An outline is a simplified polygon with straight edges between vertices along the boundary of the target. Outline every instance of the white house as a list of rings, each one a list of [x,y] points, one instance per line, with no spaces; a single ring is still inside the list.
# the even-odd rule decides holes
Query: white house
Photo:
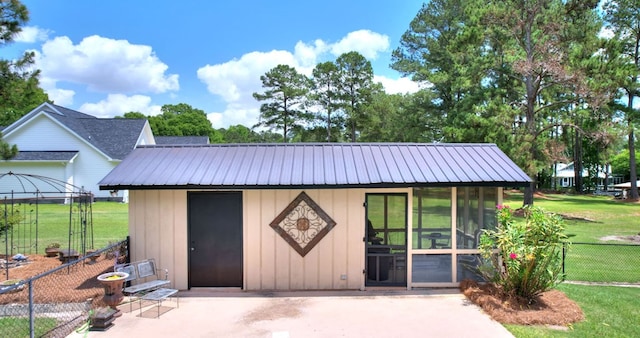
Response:
[[[556,185],[559,188],[570,188],[575,186],[575,171],[574,163],[572,162],[567,164],[563,163],[558,163],[556,167],[556,171],[555,175]],[[597,187],[599,190],[603,190],[605,185],[605,180],[609,179],[607,186],[610,187],[615,184],[621,183],[623,177],[613,176],[611,172],[611,166],[608,164],[604,170],[600,170],[597,174]],[[585,167],[582,171],[582,177],[586,180],[589,176],[589,172]]]
[[[136,146],[156,143],[147,119],[129,119],[99,118],[53,104],[43,103],[14,123],[2,130],[3,138],[7,143],[17,145],[19,153],[14,159],[0,162],[0,173],[9,172],[41,176],[64,182],[91,192],[97,198],[117,197],[126,201],[128,197],[126,191],[100,191],[97,184],[102,178],[119,164]],[[1,180],[0,185],[0,193],[5,194],[13,191],[20,192],[33,189],[11,180]],[[46,192],[54,188],[40,181],[37,190]]]

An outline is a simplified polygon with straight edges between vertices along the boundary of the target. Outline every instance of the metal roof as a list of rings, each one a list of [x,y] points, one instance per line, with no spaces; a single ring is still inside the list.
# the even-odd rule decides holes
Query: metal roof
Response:
[[[234,144],[143,146],[138,147],[104,178],[99,183],[100,189],[252,189],[380,187],[451,186],[527,186],[532,180],[494,144],[426,144],[392,143],[294,143],[290,144]]]
[[[188,145],[201,144],[209,144],[209,136],[155,136],[155,143],[159,145],[185,145],[190,144]]]

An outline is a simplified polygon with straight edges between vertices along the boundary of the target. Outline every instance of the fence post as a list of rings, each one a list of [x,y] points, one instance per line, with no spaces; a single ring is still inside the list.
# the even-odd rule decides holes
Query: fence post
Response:
[[[33,280],[29,279],[28,285],[29,303],[29,315],[30,337],[34,338],[35,334],[35,311],[34,307],[33,290]]]

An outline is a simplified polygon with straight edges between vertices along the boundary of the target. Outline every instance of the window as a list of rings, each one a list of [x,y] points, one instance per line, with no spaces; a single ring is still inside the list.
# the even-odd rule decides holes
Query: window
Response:
[[[469,187],[462,187],[457,189],[457,219],[456,236],[457,248],[462,249],[476,249],[478,246],[479,238],[483,229],[491,229],[495,227],[495,213],[497,202],[497,188]]]
[[[413,249],[439,249],[451,247],[451,188],[415,188],[413,192],[413,229],[412,233]]]

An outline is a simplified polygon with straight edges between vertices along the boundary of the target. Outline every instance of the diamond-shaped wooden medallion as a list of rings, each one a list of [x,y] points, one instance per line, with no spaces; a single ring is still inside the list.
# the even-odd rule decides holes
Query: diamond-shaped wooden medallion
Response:
[[[336,225],[335,221],[330,217],[304,192],[301,192],[269,225],[303,257]]]

